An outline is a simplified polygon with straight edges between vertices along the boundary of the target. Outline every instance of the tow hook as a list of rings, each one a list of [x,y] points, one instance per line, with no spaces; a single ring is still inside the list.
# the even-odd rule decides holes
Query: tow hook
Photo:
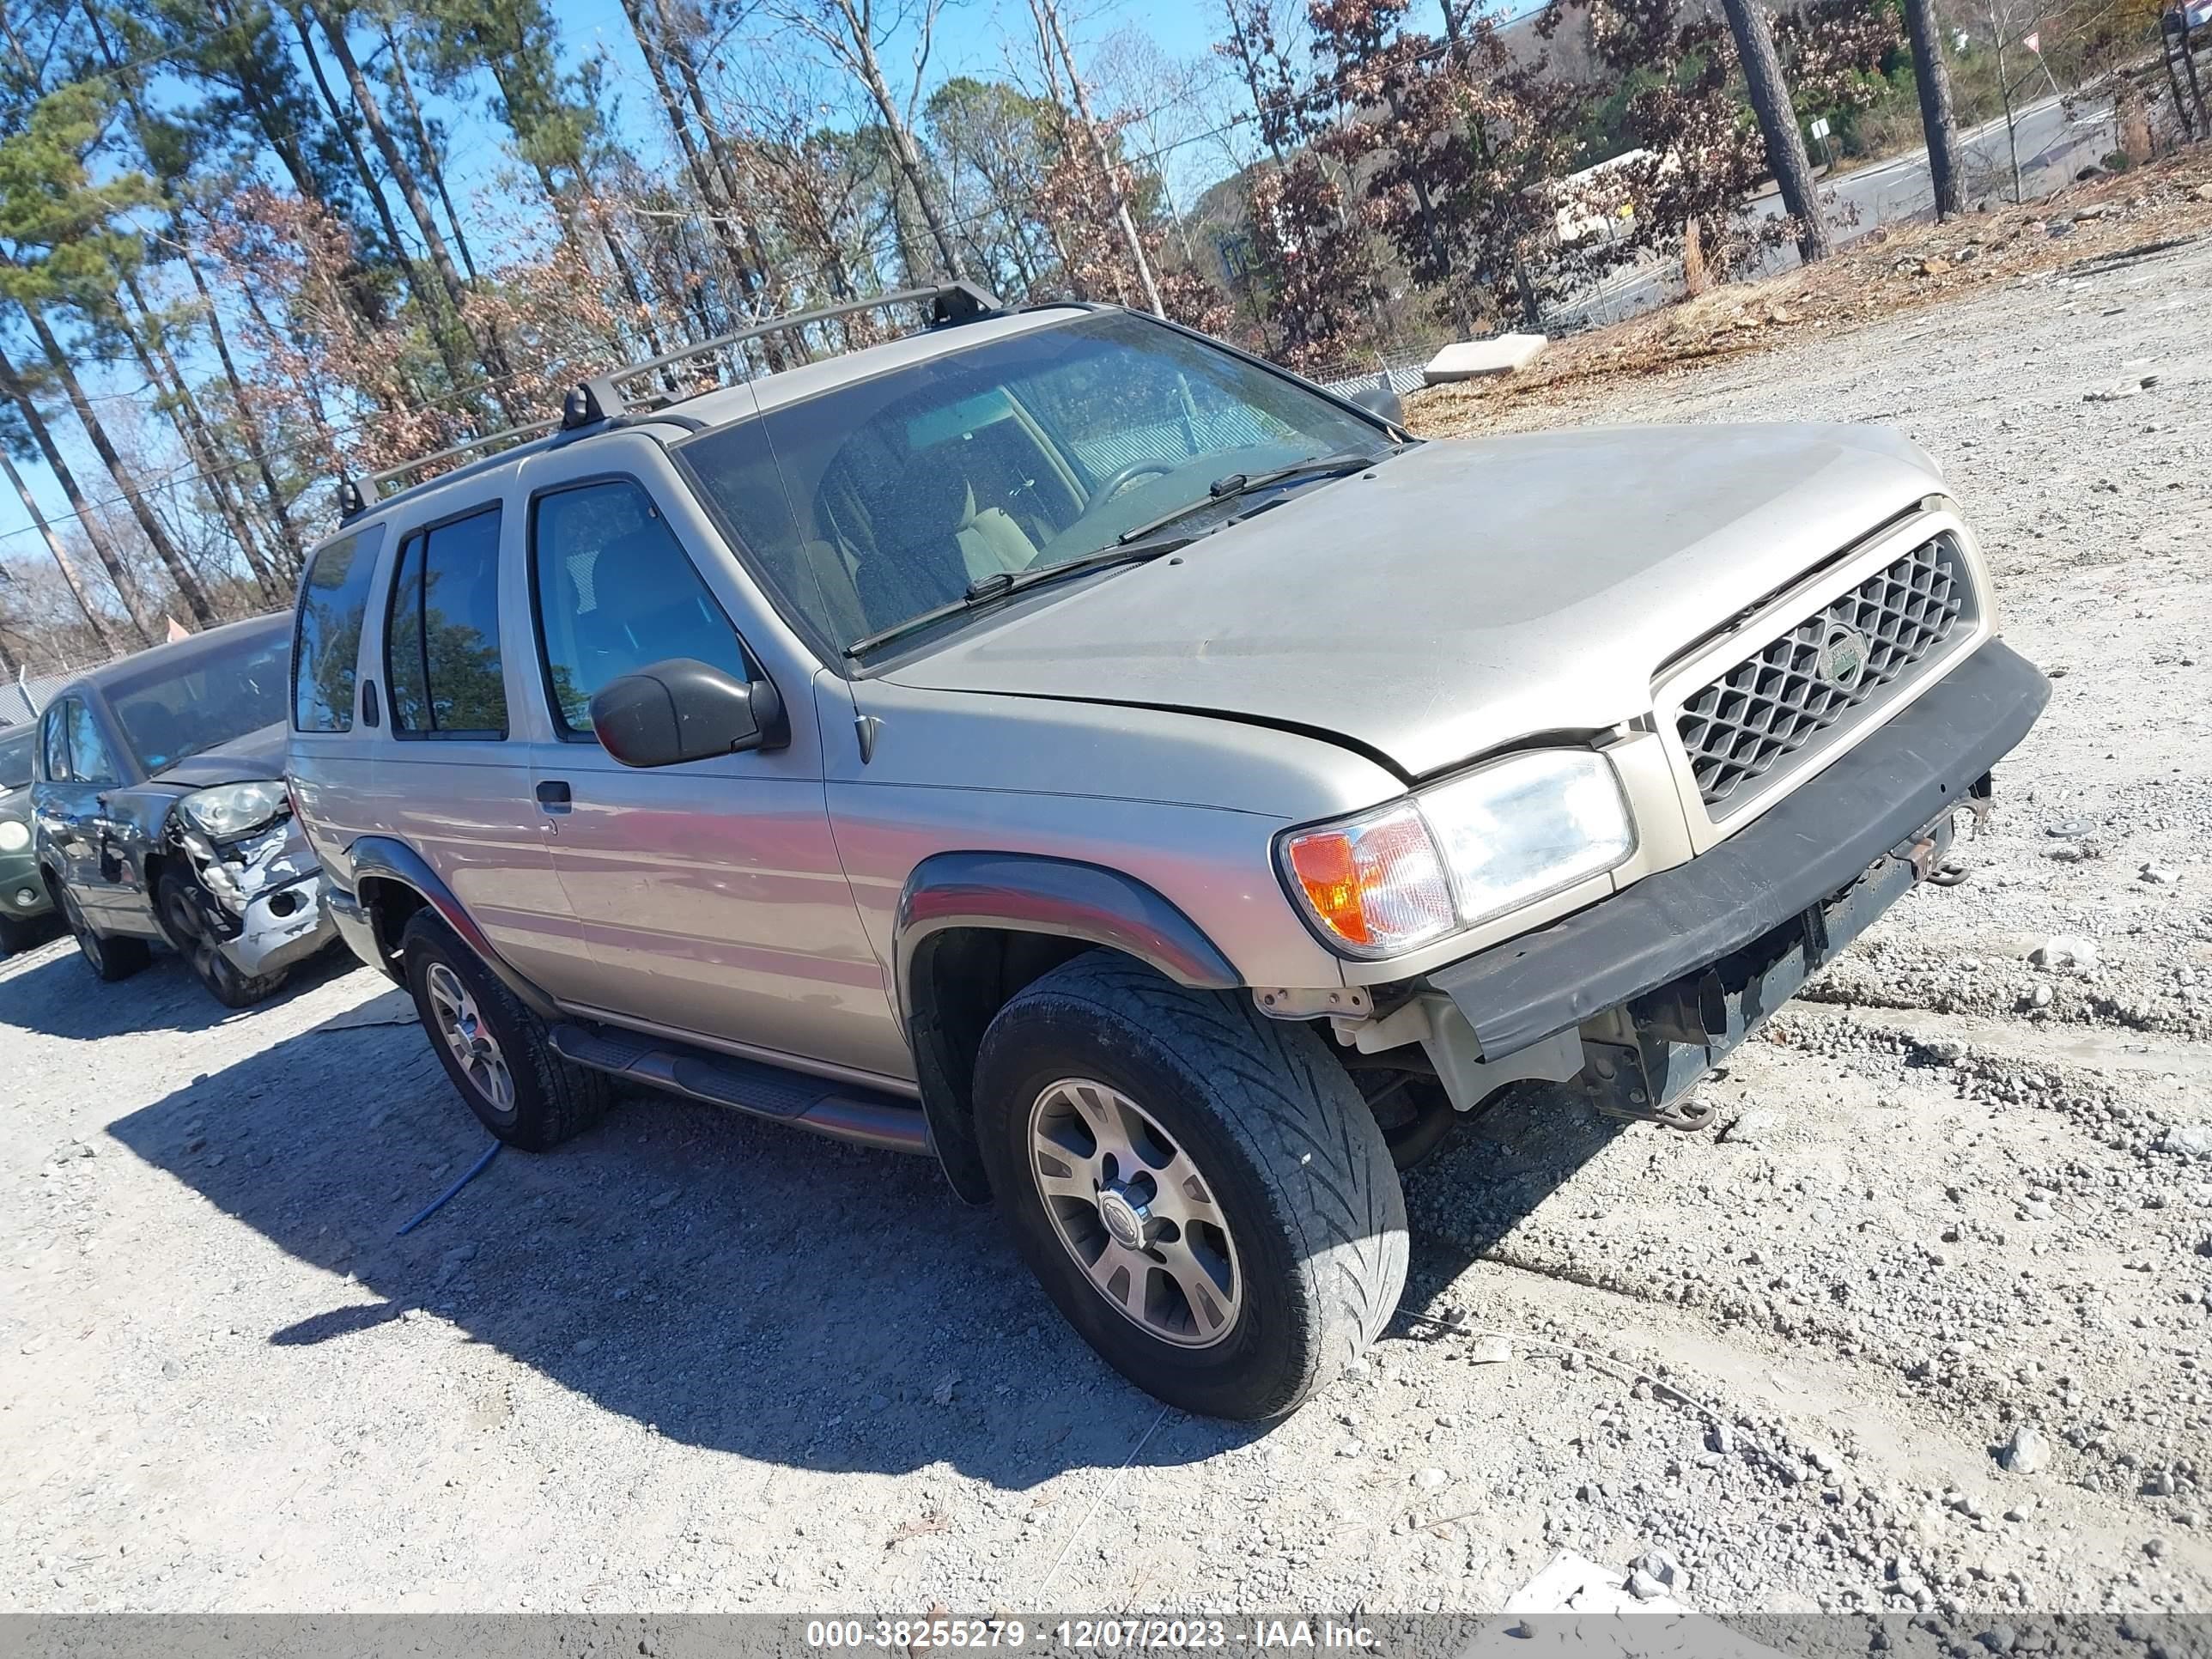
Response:
[[[1918,878],[1936,887],[1954,887],[1971,879],[1972,869],[1954,856],[1936,863],[1933,833],[1915,844],[1911,856]],[[1972,792],[1950,817],[1954,831],[1960,812],[1969,816],[1966,839],[1978,841],[1993,811],[1993,798],[1987,793],[1978,790]]]

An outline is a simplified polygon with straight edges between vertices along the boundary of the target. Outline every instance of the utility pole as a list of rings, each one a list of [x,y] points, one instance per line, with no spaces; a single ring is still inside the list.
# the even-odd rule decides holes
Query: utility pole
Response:
[[[1990,0],[1990,15],[2001,99],[2006,125],[2014,188],[2013,201],[2016,206],[2023,200],[2024,190],[2019,152],[2012,84],[2006,65],[2004,31],[1998,10],[1997,0]]]

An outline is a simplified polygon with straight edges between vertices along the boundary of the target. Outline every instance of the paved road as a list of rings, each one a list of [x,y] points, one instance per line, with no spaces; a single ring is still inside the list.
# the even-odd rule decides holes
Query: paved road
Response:
[[[2098,161],[2113,147],[2110,106],[2106,103],[2080,100],[2071,110],[2057,97],[2049,97],[2021,111],[2015,129],[2025,198],[2047,194],[2070,179],[2080,168]],[[1911,219],[1932,210],[1933,191],[1924,148],[1820,182],[1821,198],[1844,240],[1881,225]],[[1671,260],[1617,275],[1553,313],[1557,321],[1611,322],[1662,302],[1680,289],[1679,265]],[[2010,198],[2011,146],[2001,118],[1961,134],[1967,200]],[[1774,275],[1799,263],[1794,246],[1784,246],[1771,254],[1759,274]],[[1770,191],[1753,204],[1756,214],[1771,219],[1782,214],[1779,195]]]

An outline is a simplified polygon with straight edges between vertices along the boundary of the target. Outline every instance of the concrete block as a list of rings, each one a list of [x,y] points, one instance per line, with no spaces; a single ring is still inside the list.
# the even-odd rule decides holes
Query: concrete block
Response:
[[[1510,333],[1487,339],[1453,343],[1442,349],[1424,368],[1425,384],[1434,385],[1516,372],[1534,358],[1547,344],[1547,337],[1540,334]]]

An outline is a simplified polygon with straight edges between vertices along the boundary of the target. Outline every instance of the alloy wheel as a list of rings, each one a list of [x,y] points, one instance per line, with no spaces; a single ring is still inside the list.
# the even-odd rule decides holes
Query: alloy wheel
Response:
[[[501,1115],[514,1111],[515,1104],[514,1084],[499,1043],[484,1019],[473,996],[457,973],[444,962],[432,962],[423,981],[434,1014],[438,1036],[478,1095]]]
[[[1039,1094],[1030,1110],[1028,1165],[1054,1231],[1097,1291],[1119,1312],[1162,1342],[1192,1349],[1210,1347],[1230,1336],[1242,1306],[1243,1283],[1236,1243],[1212,1184],[1156,1120],[1123,1094],[1094,1079],[1070,1079],[1054,1082]]]

